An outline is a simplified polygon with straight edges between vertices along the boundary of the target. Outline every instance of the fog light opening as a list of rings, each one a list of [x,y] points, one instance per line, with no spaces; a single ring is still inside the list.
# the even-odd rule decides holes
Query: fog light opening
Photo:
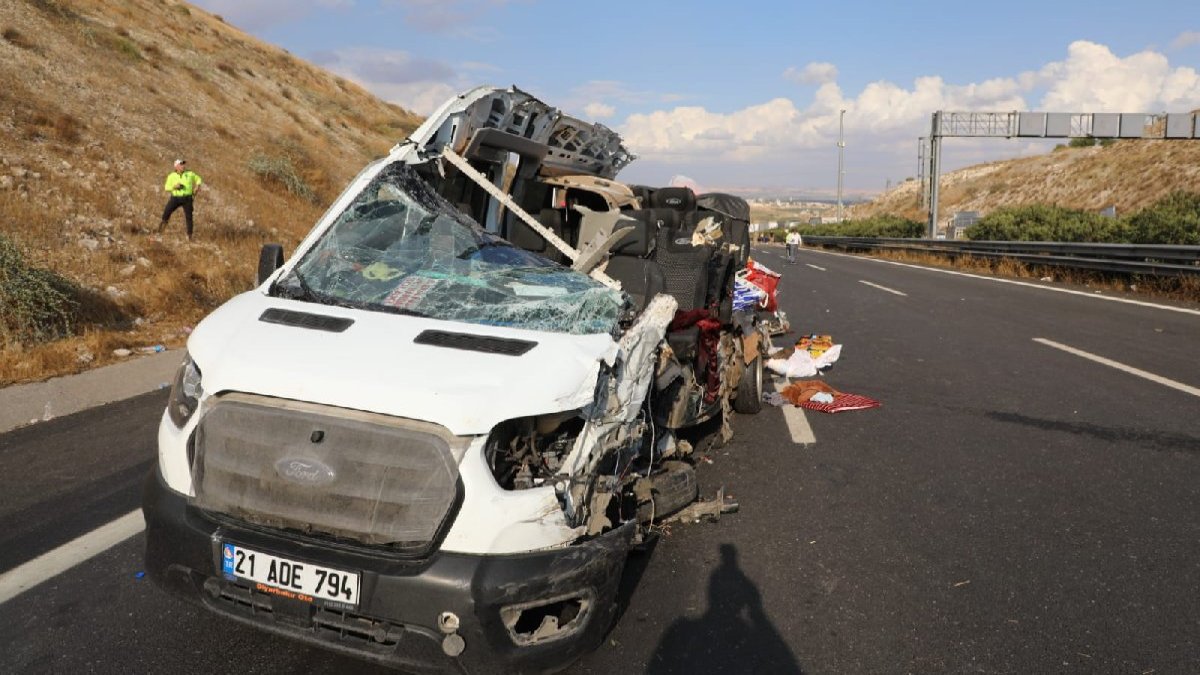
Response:
[[[506,607],[501,610],[501,618],[515,644],[522,646],[537,644],[564,638],[580,630],[586,621],[592,605],[592,600],[589,593],[577,593],[567,596]]]

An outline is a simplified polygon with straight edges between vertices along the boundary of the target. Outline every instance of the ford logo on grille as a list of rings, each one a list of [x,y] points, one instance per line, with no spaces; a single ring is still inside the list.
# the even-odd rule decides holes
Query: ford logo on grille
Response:
[[[313,487],[325,485],[333,481],[336,475],[332,468],[317,460],[296,458],[284,458],[277,461],[274,466],[278,475],[284,479],[300,485]]]

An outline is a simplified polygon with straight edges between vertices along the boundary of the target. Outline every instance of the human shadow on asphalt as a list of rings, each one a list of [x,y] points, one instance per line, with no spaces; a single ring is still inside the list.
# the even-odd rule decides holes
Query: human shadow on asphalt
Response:
[[[772,673],[800,674],[804,672],[790,649],[765,613],[759,590],[738,566],[736,546],[723,543],[720,548],[722,561],[709,578],[707,611],[699,619],[679,618],[667,629],[648,665],[647,674],[664,675],[676,673]]]

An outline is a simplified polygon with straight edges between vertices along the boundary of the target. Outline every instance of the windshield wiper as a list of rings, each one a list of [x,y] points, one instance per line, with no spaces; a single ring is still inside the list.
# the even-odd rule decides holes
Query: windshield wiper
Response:
[[[336,305],[340,303],[325,295],[313,290],[299,270],[294,268],[286,278],[293,278],[298,282],[299,290],[283,286],[283,279],[275,283],[272,295],[280,295],[280,291],[286,298],[329,305]]]

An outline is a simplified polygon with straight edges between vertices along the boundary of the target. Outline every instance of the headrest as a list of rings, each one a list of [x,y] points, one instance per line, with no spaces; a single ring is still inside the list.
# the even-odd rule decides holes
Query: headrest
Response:
[[[666,187],[657,189],[651,197],[652,207],[657,208],[668,208],[680,211],[691,211],[696,209],[696,198],[694,192],[688,187]]]

